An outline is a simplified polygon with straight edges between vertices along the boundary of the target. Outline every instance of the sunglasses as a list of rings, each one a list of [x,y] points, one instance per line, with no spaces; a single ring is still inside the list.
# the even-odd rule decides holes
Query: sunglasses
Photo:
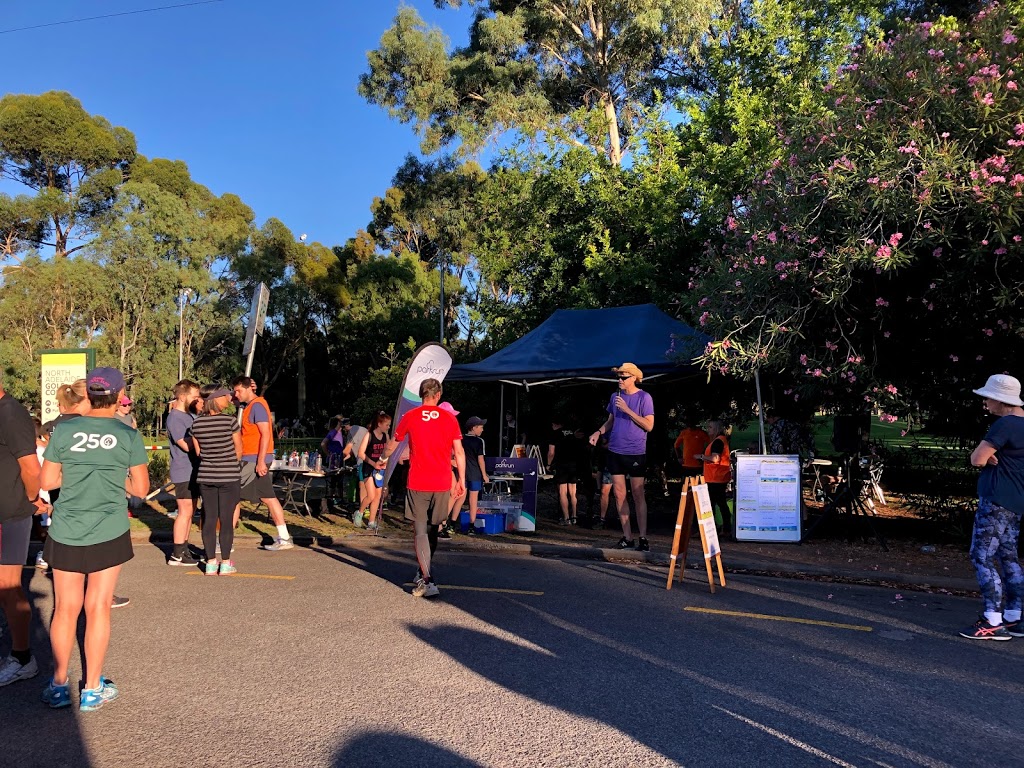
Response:
[[[634,376],[632,375],[619,375],[618,378],[620,380],[626,380],[630,378],[634,378]]]

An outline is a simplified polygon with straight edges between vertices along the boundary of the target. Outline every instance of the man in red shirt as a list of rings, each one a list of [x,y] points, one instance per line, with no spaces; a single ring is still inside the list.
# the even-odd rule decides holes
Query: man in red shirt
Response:
[[[415,534],[415,551],[421,573],[412,591],[414,597],[436,597],[439,593],[430,570],[431,556],[436,549],[439,525],[447,519],[452,485],[451,459],[454,452],[456,464],[455,493],[462,496],[465,492],[465,458],[460,427],[456,418],[450,413],[437,407],[443,392],[440,380],[430,378],[422,381],[419,391],[422,405],[407,412],[400,421],[380,460],[385,461],[399,448],[399,444],[407,438],[410,455],[405,510],[405,518],[413,522]]]

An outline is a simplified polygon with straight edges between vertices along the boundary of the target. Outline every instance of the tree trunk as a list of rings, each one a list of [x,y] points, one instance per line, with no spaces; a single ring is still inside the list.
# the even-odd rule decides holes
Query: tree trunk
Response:
[[[307,397],[306,386],[305,351],[305,344],[303,340],[299,345],[297,352],[297,416],[300,420],[303,416]]]
[[[607,93],[601,95],[608,126],[609,144],[608,156],[613,166],[617,167],[621,165],[622,157],[620,136],[617,121],[617,111],[613,100],[611,94]]]

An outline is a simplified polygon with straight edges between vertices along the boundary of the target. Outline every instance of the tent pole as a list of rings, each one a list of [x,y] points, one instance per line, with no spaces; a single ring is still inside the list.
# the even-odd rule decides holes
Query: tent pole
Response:
[[[762,454],[767,454],[762,397],[759,373],[759,369],[755,369],[755,375],[756,395],[758,407],[759,431],[761,450]]]
[[[505,434],[505,417],[504,394],[504,382],[500,382],[500,402],[499,425],[499,446],[498,453],[499,457],[503,453],[505,444],[504,438]]]

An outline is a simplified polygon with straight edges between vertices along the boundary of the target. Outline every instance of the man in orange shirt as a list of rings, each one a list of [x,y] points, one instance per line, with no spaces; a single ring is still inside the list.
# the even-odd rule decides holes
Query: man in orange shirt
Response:
[[[700,476],[703,472],[703,466],[702,461],[696,457],[702,455],[710,442],[707,432],[695,425],[691,419],[686,418],[683,423],[683,427],[674,444],[674,452],[683,469],[682,474],[683,478]]]
[[[267,506],[278,533],[275,543],[264,547],[269,551],[279,551],[293,548],[293,544],[285,522],[283,508],[274,491],[269,466],[274,460],[273,429],[268,402],[263,398],[256,395],[256,381],[248,376],[238,376],[231,382],[235,399],[243,409],[241,422],[242,450],[242,499],[256,503],[261,502]],[[225,553],[224,557],[230,557],[230,553]]]

